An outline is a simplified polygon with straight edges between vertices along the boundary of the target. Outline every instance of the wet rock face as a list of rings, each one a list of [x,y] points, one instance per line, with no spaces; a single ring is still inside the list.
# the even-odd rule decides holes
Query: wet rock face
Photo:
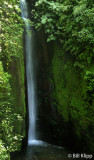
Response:
[[[36,40],[37,44],[35,48],[37,49],[36,55],[37,59],[36,73],[37,77],[36,75],[37,83],[37,94],[38,98],[37,113],[37,129],[38,133],[37,136],[38,138],[44,140],[48,140],[51,136],[52,138],[51,131],[51,108],[50,101],[49,88],[48,73],[49,75],[48,71],[48,67],[46,63],[46,58],[44,53],[43,44],[41,42],[40,37],[38,41],[38,36],[36,36],[37,39]],[[40,45],[39,43],[40,41]]]
[[[35,32],[35,41],[34,39],[35,49],[36,51],[34,55],[35,56],[36,70],[37,89],[37,94],[38,98],[37,105],[37,114],[36,121],[37,139],[40,139],[47,142],[54,144],[58,144],[62,145],[63,143],[62,136],[63,128],[63,124],[62,117],[60,117],[60,116],[57,109],[55,108],[57,107],[52,104],[53,99],[52,101],[51,97],[52,91],[50,81],[49,79],[50,75],[50,61],[48,48],[44,37],[42,32]]]
[[[38,96],[37,105],[37,111],[36,124],[36,128],[37,132],[36,133],[37,139],[40,139],[54,144],[61,143],[62,143],[62,139],[61,141],[59,132],[61,131],[62,134],[62,126],[61,119],[59,116],[58,111],[54,108],[56,107],[51,104],[51,94],[49,78],[50,72],[50,58],[49,54],[48,49],[43,31],[37,32],[35,30],[34,35],[33,43],[34,51],[34,59],[35,69],[35,74],[37,85],[37,98]],[[33,6],[33,2],[35,1],[27,0],[29,8],[30,13],[29,15],[31,18],[31,7]],[[27,119],[27,131],[28,129],[28,117]],[[27,113],[28,115],[28,110]]]

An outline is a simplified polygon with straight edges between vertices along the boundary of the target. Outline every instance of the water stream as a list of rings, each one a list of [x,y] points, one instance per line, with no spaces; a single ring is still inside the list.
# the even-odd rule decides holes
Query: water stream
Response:
[[[33,32],[31,30],[30,23],[29,25],[28,18],[28,10],[27,5],[25,0],[21,0],[21,7],[22,13],[22,17],[25,23],[26,29],[25,36],[25,40],[26,56],[26,70],[27,82],[28,100],[28,104],[29,118],[29,122],[28,139],[28,145],[30,145],[35,142],[36,138],[36,134],[34,133],[36,133],[35,129],[36,130],[35,126],[36,112],[36,84],[34,74],[33,52],[33,45],[32,45],[33,43],[32,38]]]

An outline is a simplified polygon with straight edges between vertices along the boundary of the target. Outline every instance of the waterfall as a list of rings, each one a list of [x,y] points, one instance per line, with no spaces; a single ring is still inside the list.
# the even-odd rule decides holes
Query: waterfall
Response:
[[[28,21],[28,10],[26,2],[26,0],[21,0],[21,6],[22,14],[21,14],[23,19],[25,23],[26,32],[25,35],[25,40],[26,56],[26,71],[27,81],[28,103],[29,118],[29,122],[28,139],[28,145],[30,145],[36,140],[36,136],[35,132],[36,128],[35,127],[36,111],[36,90],[34,74],[34,69],[33,52],[33,48],[32,46],[33,42],[32,37],[33,39],[32,35],[32,32],[30,28],[30,25]]]

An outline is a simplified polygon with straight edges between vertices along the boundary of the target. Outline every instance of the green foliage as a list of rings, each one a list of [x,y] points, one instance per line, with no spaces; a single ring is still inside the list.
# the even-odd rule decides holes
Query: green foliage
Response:
[[[15,122],[22,120],[22,117],[19,115],[15,113],[13,113],[12,98],[13,98],[11,94],[11,88],[9,83],[9,79],[10,75],[9,74],[4,72],[3,67],[1,61],[0,62],[0,92],[1,90],[0,95],[0,139],[2,139],[4,147],[5,147],[8,152],[14,151],[15,150],[19,148],[20,147],[18,142],[22,139],[21,135],[18,135],[14,133],[14,122],[17,121]]]
[[[93,95],[92,99],[94,96],[94,92],[93,94],[94,88],[94,66],[89,69],[91,70],[87,70],[85,75],[84,78],[87,82],[87,91],[93,92],[92,93],[92,97]]]
[[[49,41],[57,39],[62,43],[63,47],[63,49],[67,52],[69,52],[76,57],[76,63],[75,65],[81,68],[83,67],[84,68],[92,62],[94,57],[94,48],[93,50],[94,42],[94,20],[93,16],[94,12],[94,5],[93,1],[83,0],[78,1],[78,0],[73,1],[67,0],[61,1],[55,0],[57,1],[42,0],[38,0],[35,4],[35,9],[33,9],[35,21],[35,28],[38,29],[44,28],[44,30],[47,35],[48,36],[47,41]]]
[[[0,139],[0,159],[3,160],[9,160],[9,158],[6,148],[5,148],[3,143]]]
[[[23,41],[22,37],[23,33],[23,21],[20,16],[21,12],[19,7],[20,5],[19,1],[11,0],[4,0],[6,1],[1,0],[0,3],[0,159],[8,160],[9,158],[9,153],[13,151],[18,150],[21,148],[21,141],[24,135],[23,131],[24,129],[24,123],[23,119],[25,116],[25,107],[24,88],[24,68],[23,47]],[[18,100],[18,95],[20,98],[19,102]],[[19,108],[21,108],[21,111],[19,111]],[[17,76],[16,78],[14,77]],[[16,130],[18,129],[19,131]]]
[[[6,61],[7,68],[9,63],[10,62],[12,57],[15,56],[15,57],[19,57],[19,54],[17,53],[20,53],[22,49],[22,46],[18,44],[22,43],[21,42],[21,39],[23,31],[23,27],[22,29],[23,23],[21,17],[19,16],[21,13],[20,9],[16,1],[16,4],[15,1],[9,1],[5,0],[7,1],[1,1],[0,4],[0,15],[1,13],[0,20],[0,30],[1,34],[0,43],[1,44],[0,47],[0,59],[4,60],[6,59],[7,63]]]

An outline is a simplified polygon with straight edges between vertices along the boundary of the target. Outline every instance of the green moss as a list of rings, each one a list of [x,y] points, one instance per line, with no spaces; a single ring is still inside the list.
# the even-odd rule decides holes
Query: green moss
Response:
[[[24,80],[25,76],[24,69],[24,57],[23,52],[20,52],[19,58],[15,59],[14,58],[10,65],[9,70],[9,71],[11,74],[11,79],[10,81],[12,89],[13,101],[14,114],[15,113],[20,114],[22,116],[23,120],[19,122],[20,121],[16,121],[14,125],[15,127],[15,132],[24,136],[25,136],[25,116],[26,112],[25,103],[25,84]]]
[[[58,108],[62,110],[60,112],[63,116],[64,120],[68,120],[69,119],[68,114],[69,111],[68,110],[69,106],[71,102],[71,96],[73,95],[78,96],[80,91],[80,90],[81,89],[77,90],[77,86],[79,85],[79,74],[75,71],[77,70],[73,68],[73,64],[72,60],[73,61],[71,56],[67,54],[68,55],[65,55],[63,50],[62,47],[58,47],[56,44],[54,48],[54,53],[55,53],[53,57],[52,66],[53,73],[54,77],[55,85],[56,98],[59,103]],[[63,107],[60,107],[61,106]]]
[[[86,81],[88,80],[84,78],[85,72],[84,70],[78,69],[80,68],[74,66],[75,60],[75,58],[71,55],[68,53],[64,52],[63,48],[60,44],[56,43],[54,45],[54,51],[52,62],[52,70],[54,82],[53,82],[55,87],[54,88],[53,96],[57,105],[57,108],[60,114],[61,114],[64,121],[69,123],[69,125],[71,121],[71,128],[73,132],[72,135],[76,136],[78,142],[76,143],[80,143],[79,142],[80,139],[84,144],[84,145],[79,147],[81,148],[86,150],[88,147],[89,151],[92,151],[93,153],[94,135],[94,120],[93,116],[94,108],[94,102],[92,101],[91,100],[91,95],[88,94],[88,82],[91,80],[89,76],[91,76],[90,74],[88,75],[89,81]],[[90,127],[92,131],[92,136],[90,133]],[[79,146],[79,144],[76,144],[77,145]]]

